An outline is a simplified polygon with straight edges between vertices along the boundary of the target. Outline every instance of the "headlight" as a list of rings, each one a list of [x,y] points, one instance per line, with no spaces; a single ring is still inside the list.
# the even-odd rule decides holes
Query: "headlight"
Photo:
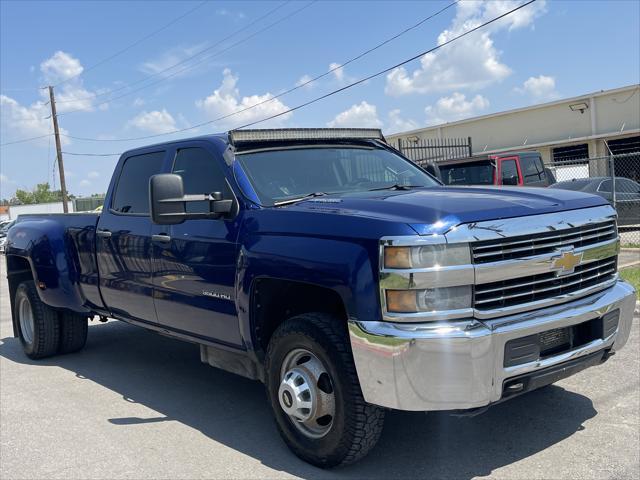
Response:
[[[431,312],[470,309],[472,305],[472,289],[470,285],[442,288],[407,290],[386,290],[386,301],[387,311],[391,313],[408,313]]]
[[[388,246],[384,248],[384,268],[395,269],[428,268],[434,268],[446,266],[466,265],[471,263],[469,244],[430,244],[419,246]]]

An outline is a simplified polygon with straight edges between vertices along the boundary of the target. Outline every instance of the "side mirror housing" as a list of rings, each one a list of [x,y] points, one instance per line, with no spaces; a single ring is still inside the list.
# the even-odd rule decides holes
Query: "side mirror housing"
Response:
[[[189,219],[217,219],[231,212],[233,205],[233,200],[224,200],[220,192],[215,192],[208,194],[185,195],[182,176],[174,174],[160,174],[150,177],[149,194],[152,223],[163,225],[179,224]],[[208,202],[210,212],[202,213],[186,213],[186,202]]]
[[[179,224],[185,221],[186,213],[185,202],[183,201],[184,193],[183,181],[181,176],[174,174],[159,174],[151,177],[149,185],[149,192],[151,216],[153,223],[163,225]]]

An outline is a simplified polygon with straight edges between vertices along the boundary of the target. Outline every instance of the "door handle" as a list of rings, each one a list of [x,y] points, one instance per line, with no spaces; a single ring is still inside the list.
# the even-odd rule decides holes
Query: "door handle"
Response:
[[[96,231],[98,237],[106,238],[110,238],[112,236],[112,232],[106,229],[98,229],[97,232]]]
[[[153,241],[167,243],[171,241],[171,237],[169,235],[163,234],[155,234],[151,236],[152,240]]]

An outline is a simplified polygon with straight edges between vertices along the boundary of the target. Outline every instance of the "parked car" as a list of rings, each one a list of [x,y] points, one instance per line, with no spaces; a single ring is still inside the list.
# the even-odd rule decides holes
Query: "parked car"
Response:
[[[552,172],[544,166],[543,160],[538,152],[512,152],[508,153],[484,155],[467,158],[442,161],[430,164],[425,169],[436,176],[446,185],[500,185],[545,187],[555,182]]]
[[[627,227],[634,226],[640,227],[640,184],[630,179],[622,177],[615,177],[615,205],[618,215],[618,225]],[[559,182],[550,187],[554,188],[585,192],[595,194],[604,198],[613,205],[613,183],[611,177],[592,177],[590,178]]]
[[[444,186],[386,144],[379,129],[286,129],[282,130],[242,130],[132,149],[119,158],[101,213],[22,215],[9,233],[6,254],[14,333],[31,359],[79,351],[86,343],[88,317],[110,317],[198,344],[203,362],[263,382],[278,429],[289,448],[301,458],[322,468],[352,463],[367,454],[380,438],[386,409],[413,411],[453,411],[470,414],[604,362],[628,341],[636,297],[633,287],[617,278],[616,264],[619,245],[613,208],[600,196],[564,190]]]
[[[0,224],[0,254],[4,253],[7,239],[7,235],[9,230],[13,225],[16,221],[5,221]]]

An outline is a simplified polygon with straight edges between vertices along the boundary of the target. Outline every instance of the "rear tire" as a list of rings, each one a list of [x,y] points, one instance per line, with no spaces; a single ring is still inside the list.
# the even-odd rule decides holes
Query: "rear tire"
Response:
[[[60,327],[57,312],[42,302],[39,297],[33,281],[25,281],[18,286],[14,299],[14,307],[18,328],[19,337],[26,355],[32,359],[38,359],[57,354],[60,338]]]
[[[300,458],[318,467],[329,468],[353,463],[366,455],[376,444],[382,431],[385,410],[365,402],[361,392],[344,321],[323,313],[306,313],[287,320],[277,328],[269,343],[266,362],[266,380],[267,391],[278,429],[287,446]]]
[[[76,313],[65,312],[60,314],[60,336],[59,353],[64,354],[77,352],[85,346],[88,332],[88,321],[87,317]]]

